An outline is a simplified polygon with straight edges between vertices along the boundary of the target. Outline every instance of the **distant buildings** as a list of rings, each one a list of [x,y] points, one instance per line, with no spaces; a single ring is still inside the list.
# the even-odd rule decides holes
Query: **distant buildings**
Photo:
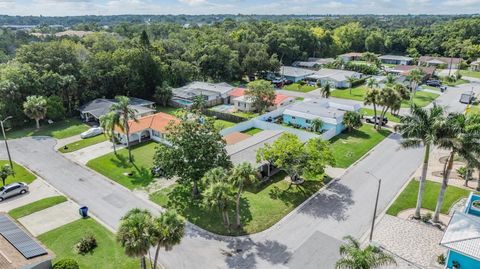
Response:
[[[290,66],[283,66],[280,68],[279,75],[282,77],[293,82],[297,82],[305,79],[306,77],[315,73],[315,71],[313,70]]]
[[[425,66],[431,66],[441,68],[450,68],[455,69],[459,68],[461,63],[463,60],[460,58],[441,57],[433,56],[421,56],[418,60],[418,65]]]
[[[432,66],[427,67],[421,66],[414,66],[410,65],[408,66],[402,65],[398,65],[388,70],[389,73],[395,74],[397,75],[408,76],[411,71],[415,69],[420,69],[424,74],[424,80],[428,79],[434,76],[436,71],[436,67]]]
[[[351,53],[342,54],[337,57],[340,57],[344,63],[346,63],[352,61],[357,61],[362,59],[363,55],[363,53],[353,52],[349,52]]]
[[[320,82],[323,86],[324,85],[329,82],[333,87],[338,88],[346,88],[350,87],[349,77],[352,77],[356,79],[360,79],[363,74],[353,71],[334,69],[321,69],[316,71],[312,74],[306,77],[306,80],[315,82],[316,83]]]
[[[385,64],[404,65],[409,65],[413,64],[413,58],[404,56],[390,55],[381,55],[383,56],[378,57],[381,62],[381,63]]]

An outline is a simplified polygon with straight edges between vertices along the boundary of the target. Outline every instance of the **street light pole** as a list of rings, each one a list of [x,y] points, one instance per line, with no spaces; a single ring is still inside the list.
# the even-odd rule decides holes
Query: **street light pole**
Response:
[[[376,218],[377,209],[381,185],[381,179],[376,176],[372,173],[367,171],[366,173],[377,179],[378,183],[378,185],[376,197],[374,211],[372,220],[370,233],[369,238],[369,242],[372,242],[373,235],[375,222]]]
[[[7,139],[4,128],[4,122],[13,117],[9,116],[3,120],[0,120],[0,124],[2,131],[4,139],[7,152],[7,153],[9,160],[10,166],[12,170],[12,175],[15,176],[14,168],[10,153],[8,145]]]

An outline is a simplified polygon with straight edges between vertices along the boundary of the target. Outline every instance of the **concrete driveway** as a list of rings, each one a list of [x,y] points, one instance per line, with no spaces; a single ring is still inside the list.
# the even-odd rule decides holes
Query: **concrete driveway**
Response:
[[[89,160],[94,159],[107,154],[113,152],[113,144],[109,141],[105,141],[70,153],[65,153],[64,156],[78,163],[85,165]],[[124,148],[126,146],[120,145],[116,145],[117,150]]]
[[[48,197],[56,196],[61,195],[57,190],[43,180],[39,178],[35,179],[29,186],[29,192],[23,195],[16,196],[12,198],[6,200],[0,203],[0,211],[7,212],[13,209]]]

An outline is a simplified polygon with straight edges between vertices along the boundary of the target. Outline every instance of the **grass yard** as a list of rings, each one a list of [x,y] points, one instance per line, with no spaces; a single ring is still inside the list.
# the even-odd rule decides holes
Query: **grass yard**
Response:
[[[374,111],[373,109],[365,108],[361,108],[359,112],[365,116],[374,116]],[[388,113],[387,111],[386,116],[388,120],[399,124],[400,120],[397,116],[392,115],[389,111]],[[381,112],[377,111],[377,115]]]
[[[298,83],[292,83],[292,84],[284,86],[283,89],[286,90],[298,92],[302,92],[304,93],[312,91],[316,89],[318,87],[309,85],[306,84],[304,85],[303,86]]]
[[[81,268],[123,269],[130,269],[139,268],[140,264],[139,259],[133,259],[128,257],[124,254],[124,250],[116,240],[115,235],[91,218],[78,220],[38,236],[39,240],[55,253],[55,258],[54,262],[66,258],[70,258],[76,260]],[[91,233],[96,239],[98,246],[92,252],[85,255],[76,254],[74,246],[83,237]]]
[[[156,203],[164,207],[176,210],[191,222],[207,230],[218,234],[227,235],[235,235],[256,233],[265,230],[277,222],[309,197],[319,190],[324,184],[322,180],[318,179],[305,181],[301,188],[293,186],[288,190],[289,183],[284,180],[285,173],[278,173],[268,185],[247,188],[243,194],[241,207],[243,230],[239,231],[234,229],[229,233],[227,229],[223,224],[221,215],[217,208],[205,207],[201,205],[200,200],[192,200],[191,195],[191,187],[180,185],[174,185],[159,191],[151,195],[150,199]],[[231,206],[230,219],[231,223],[235,223],[234,205]]]
[[[336,89],[331,92],[331,96],[333,97],[346,99],[350,99],[359,101],[363,101],[366,93],[368,89],[365,85],[361,85],[351,89],[351,93],[350,95],[350,90],[349,88],[345,89]]]
[[[467,77],[471,77],[480,79],[480,71],[464,70],[460,70],[460,74]]]
[[[467,83],[468,83],[470,82],[464,79],[459,79],[454,82],[450,82],[445,79],[442,79],[442,84],[449,86],[455,86]]]
[[[426,85],[425,85],[420,86],[424,89],[427,89],[439,92],[441,92],[440,88]]]
[[[184,108],[180,108],[170,107],[171,106],[164,107],[159,105],[156,107],[156,111],[159,112],[161,112],[166,113],[171,115],[175,115],[175,113],[183,109]]]
[[[400,212],[404,210],[416,207],[416,203],[419,185],[418,180],[411,180],[407,186],[390,207],[387,211],[387,214],[396,216]],[[442,185],[439,183],[427,180],[424,195],[422,202],[422,208],[434,211],[436,206],[437,199]],[[452,205],[465,196],[467,198],[471,191],[452,186],[448,186],[445,193],[445,198],[440,213],[447,214]]]
[[[470,105],[469,110],[468,108],[468,113],[473,113],[480,114],[480,105]]]
[[[89,129],[90,127],[78,119],[67,119],[62,121],[56,122],[52,124],[48,124],[44,121],[41,122],[42,126],[38,130],[34,127],[29,127],[17,130],[13,130],[6,132],[7,138],[12,139],[30,136],[50,136],[55,138],[60,139],[77,135]]]
[[[73,152],[83,148],[97,144],[103,142],[107,140],[107,138],[105,135],[101,134],[96,136],[84,139],[70,143],[66,145],[67,149],[63,147],[59,149],[60,152],[65,153]]]
[[[8,212],[9,215],[15,219],[19,219],[20,218],[31,214],[42,210],[67,201],[67,198],[63,196],[52,196],[54,197],[50,197],[42,199],[26,205],[16,208]]]
[[[439,94],[437,94],[429,92],[421,91],[417,91],[413,100],[413,102],[417,105],[421,107],[424,107],[428,105],[438,97],[439,97]],[[402,102],[402,103],[401,107],[406,108],[410,107],[410,100]]]
[[[263,129],[252,127],[252,128],[242,131],[242,133],[248,134],[253,136],[254,135],[258,133],[263,131]]]
[[[237,124],[236,123],[219,119],[215,119],[214,125],[217,130],[220,130],[228,128],[233,126]]]
[[[15,176],[8,176],[6,179],[6,184],[9,184],[13,182],[24,182],[28,184],[32,183],[36,178],[36,176],[27,170],[22,166],[18,164],[15,162],[13,162]],[[9,161],[7,160],[0,160],[0,166],[9,165]]]
[[[231,114],[248,119],[251,119],[259,116],[259,113],[247,112],[238,111],[236,112],[231,113]]]
[[[390,131],[383,129],[379,131],[375,130],[371,124],[364,124],[362,127],[349,133],[345,132],[332,138],[331,141],[331,149],[336,161],[336,167],[344,168],[348,167],[360,158],[384,139],[390,134]]]
[[[150,169],[153,165],[153,157],[155,153],[156,143],[154,142],[148,142],[139,144],[132,147],[132,153],[134,164],[131,164],[128,160],[128,150],[124,149],[118,150],[116,156],[113,152],[89,161],[86,165],[89,167],[118,183],[132,190],[133,189],[149,185],[153,179]]]

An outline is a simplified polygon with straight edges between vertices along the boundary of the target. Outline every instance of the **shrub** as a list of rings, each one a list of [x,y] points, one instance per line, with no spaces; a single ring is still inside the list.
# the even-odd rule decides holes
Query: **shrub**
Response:
[[[300,83],[299,84],[302,86],[303,86],[307,83],[306,82],[302,80],[298,82]]]
[[[53,266],[52,269],[79,269],[79,267],[78,263],[74,260],[69,258],[65,258],[56,262]]]
[[[97,247],[97,243],[95,237],[92,235],[87,235],[81,239],[75,246],[77,253],[83,255],[90,252],[95,248]]]
[[[62,101],[60,97],[56,96],[51,96],[47,98],[47,118],[54,120],[60,120],[65,118],[66,112]]]
[[[427,213],[422,216],[421,215],[421,220],[426,223],[430,221],[432,218],[432,213],[429,212]]]
[[[442,255],[437,256],[437,262],[441,265],[445,265],[446,259],[446,258],[444,254],[440,254]]]

